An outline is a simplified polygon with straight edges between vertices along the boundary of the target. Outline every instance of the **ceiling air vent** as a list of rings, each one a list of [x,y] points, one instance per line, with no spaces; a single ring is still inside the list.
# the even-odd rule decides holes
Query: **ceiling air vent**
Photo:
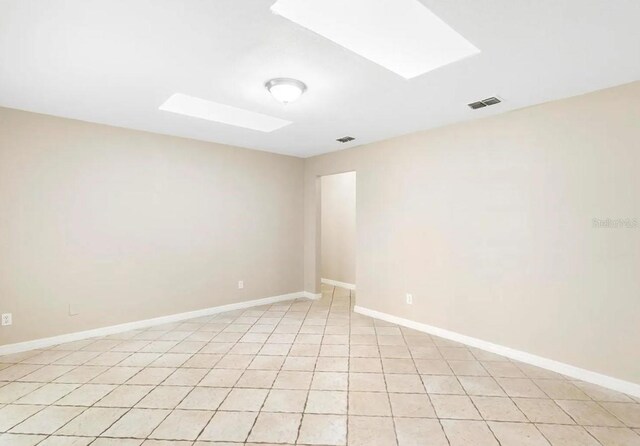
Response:
[[[495,97],[490,97],[479,101],[468,104],[469,107],[474,110],[493,105],[500,103],[501,101],[499,98]]]
[[[345,136],[337,139],[335,140],[342,143],[346,143],[354,140],[356,138],[349,136]]]

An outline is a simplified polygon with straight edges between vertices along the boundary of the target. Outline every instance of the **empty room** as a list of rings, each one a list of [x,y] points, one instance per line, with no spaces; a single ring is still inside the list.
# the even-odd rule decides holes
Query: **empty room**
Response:
[[[640,446],[640,1],[629,0],[0,0],[0,446],[234,446]]]

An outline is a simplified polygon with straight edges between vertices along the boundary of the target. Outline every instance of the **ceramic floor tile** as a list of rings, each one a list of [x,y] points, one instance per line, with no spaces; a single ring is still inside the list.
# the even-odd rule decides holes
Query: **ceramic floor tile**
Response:
[[[588,432],[600,442],[602,446],[640,446],[640,433],[635,433],[631,430],[627,428],[588,427],[584,427]]]
[[[314,371],[317,358],[313,357],[302,356],[300,357],[290,356],[287,357],[282,366],[282,370],[293,371]]]
[[[629,427],[636,428],[640,428],[640,404],[634,403],[603,402],[601,404],[604,408],[615,416]]]
[[[339,415],[322,415],[306,414],[303,416],[298,439],[298,444],[342,446],[346,445],[347,427],[347,417]]]
[[[140,385],[158,385],[170,376],[176,369],[171,368],[149,367],[142,370],[131,378],[126,382],[127,384]]]
[[[90,406],[96,403],[112,391],[118,387],[115,385],[91,384],[84,384],[57,401],[55,405],[84,406]]]
[[[427,440],[430,446],[449,446],[449,443],[438,420],[428,419],[406,418],[394,418],[397,439],[399,446],[423,446]]]
[[[347,414],[347,392],[341,391],[323,391],[312,390],[309,392],[305,410],[306,413],[324,414]]]
[[[590,400],[590,398],[581,390],[572,383],[568,381],[562,380],[536,379],[534,381],[539,388],[547,394],[549,398],[553,399],[574,400]]]
[[[577,422],[575,423],[582,425],[616,427],[625,427],[616,417],[612,415],[595,402],[591,401],[563,400],[556,400],[557,404]]]
[[[500,443],[501,446],[549,446],[550,444],[533,424],[515,423],[488,422],[489,426]]]
[[[197,440],[212,441],[244,442],[247,438],[255,421],[257,416],[257,412],[229,412],[218,411],[214,415]]]
[[[72,383],[81,384],[86,383],[108,370],[108,366],[100,366],[82,365],[62,375],[54,380],[54,382],[63,383]]]
[[[243,370],[219,369],[212,369],[198,384],[198,386],[217,387],[233,387],[239,379],[243,373]]]
[[[441,420],[442,425],[451,446],[500,446],[492,432],[484,421],[454,420]]]
[[[387,446],[396,444],[396,439],[394,426],[392,418],[388,417],[375,417],[349,416],[348,423],[348,446]]]
[[[393,358],[382,358],[383,369],[385,374],[397,373],[418,374],[415,366],[413,360],[409,359]]]
[[[267,389],[237,389],[232,389],[220,407],[220,410],[225,411],[252,411],[256,412],[260,410],[269,392]]]
[[[256,388],[271,388],[277,376],[278,372],[276,371],[252,370],[246,370],[236,384],[235,387]]]
[[[47,438],[43,435],[36,435],[16,434],[6,433],[4,434],[0,434],[0,446],[32,446],[37,444]]]
[[[462,395],[466,394],[457,377],[455,376],[427,375],[422,375],[422,379],[426,392],[430,394],[439,394]]]
[[[469,397],[457,395],[431,395],[430,398],[436,413],[439,418],[461,419],[476,420],[480,420],[482,419]]]
[[[8,405],[0,408],[0,432],[4,432],[10,429],[44,408],[46,406],[28,405]]]
[[[122,385],[117,387],[109,393],[94,405],[102,407],[132,407],[148,394],[154,387],[150,386],[126,385]]]
[[[539,424],[537,426],[540,431],[553,446],[600,446],[599,442],[594,439],[582,426],[569,426],[546,424]]]
[[[504,391],[492,377],[480,377],[460,376],[459,380],[462,386],[468,395],[479,396],[507,396]]]
[[[229,393],[231,389],[227,388],[201,387],[196,387],[183,399],[177,407],[181,409],[198,410],[208,410],[212,411],[217,409]]]
[[[576,424],[573,420],[557,403],[549,399],[515,398],[513,400],[518,407],[525,415],[529,421],[536,423],[565,424]]]
[[[140,372],[141,368],[137,367],[113,367],[92,379],[90,382],[98,384],[122,384],[131,378],[139,372]]]
[[[489,376],[488,372],[483,367],[480,362],[475,361],[453,360],[447,360],[448,364],[456,375],[461,376]]]
[[[171,411],[159,409],[140,409],[134,408],[128,412],[105,431],[103,435],[109,437],[138,438],[145,438],[168,416]]]
[[[208,423],[215,412],[210,411],[194,410],[174,410],[161,422],[149,436],[153,439],[178,440],[195,440],[203,429]]]
[[[123,415],[127,412],[127,409],[113,408],[105,408],[93,407],[87,409],[56,432],[57,435],[84,436],[98,436],[108,428]]]
[[[391,416],[391,410],[388,397],[386,393],[362,392],[349,392],[348,399],[348,413],[351,415],[386,416]]]
[[[435,418],[435,413],[429,398],[426,394],[391,393],[389,396],[393,415],[396,417],[422,417]]]
[[[477,397],[475,396],[471,398],[474,404],[482,416],[484,420],[499,421],[522,422],[526,422],[528,421],[524,414],[521,412],[511,399],[499,397]]]
[[[193,388],[191,387],[167,386],[160,386],[155,388],[136,404],[136,407],[142,408],[161,409],[173,409],[182,401]]]
[[[507,378],[497,377],[496,380],[509,397],[539,398],[547,398],[547,396],[530,378]]]
[[[444,360],[436,359],[416,359],[414,361],[417,369],[420,374],[429,375],[452,375],[454,374],[451,368],[448,363]]]
[[[17,404],[39,404],[48,405],[52,404],[70,393],[74,390],[79,387],[79,384],[66,384],[48,383],[16,401]]]
[[[349,372],[373,373],[382,373],[382,364],[380,358],[350,358],[350,363]]]
[[[304,409],[307,397],[307,390],[290,390],[274,389],[269,392],[261,411],[270,412],[284,412],[301,413]]]
[[[425,393],[425,389],[422,381],[419,375],[415,374],[385,374],[386,387],[388,392],[397,393]]]
[[[11,433],[38,434],[51,434],[82,412],[86,408],[74,407],[68,407],[48,406],[31,417],[11,429]]]
[[[19,379],[19,381],[38,382],[50,382],[54,380],[76,368],[76,366],[56,365],[46,365],[44,366],[38,366],[37,370],[34,371],[26,375]],[[1,373],[4,371],[0,371],[0,375]]]
[[[271,443],[286,443],[293,444],[296,440],[302,416],[301,414],[281,413],[265,413],[260,413],[251,431],[248,441],[252,442]]]
[[[379,373],[350,373],[348,387],[350,391],[365,391],[386,392],[386,382],[383,374]]]
[[[299,390],[310,388],[313,372],[280,371],[273,385],[274,388]]]
[[[63,436],[62,436],[54,435],[55,436],[50,436],[40,443],[37,444],[40,446],[86,446],[93,442],[96,438],[92,437]]]
[[[632,397],[626,395],[616,391],[612,390],[590,383],[578,381],[572,381],[572,383],[590,397],[596,401],[605,402],[634,402]]]
[[[489,374],[495,378],[499,377],[508,378],[526,378],[525,374],[514,364],[510,362],[481,361],[482,366]]]
[[[350,375],[342,372],[314,372],[311,384],[311,389],[316,390],[347,390],[350,385]]]
[[[315,370],[323,372],[345,372],[349,371],[349,359],[345,357],[318,357]]]
[[[6,404],[11,403],[36,390],[44,385],[43,383],[14,382],[10,382],[4,386],[0,387],[0,404]]]

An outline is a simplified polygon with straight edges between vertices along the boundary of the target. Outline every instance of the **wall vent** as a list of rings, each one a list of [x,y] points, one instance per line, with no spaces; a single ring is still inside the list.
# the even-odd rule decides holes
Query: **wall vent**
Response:
[[[497,104],[503,101],[496,97],[491,97],[489,98],[483,99],[483,100],[471,103],[468,104],[469,107],[474,110],[478,109]]]
[[[350,136],[346,136],[342,137],[335,140],[342,143],[346,143],[355,140],[355,138]]]

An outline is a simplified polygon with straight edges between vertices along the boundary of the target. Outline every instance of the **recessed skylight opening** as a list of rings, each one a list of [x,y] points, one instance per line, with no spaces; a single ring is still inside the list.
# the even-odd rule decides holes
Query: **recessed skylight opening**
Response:
[[[338,44],[408,79],[479,53],[478,49],[417,0],[279,0],[270,8],[273,12]]]
[[[161,110],[230,125],[265,132],[271,132],[291,124],[293,122],[278,118],[223,104],[218,103],[199,98],[177,93],[173,95],[163,104],[158,108]]]

